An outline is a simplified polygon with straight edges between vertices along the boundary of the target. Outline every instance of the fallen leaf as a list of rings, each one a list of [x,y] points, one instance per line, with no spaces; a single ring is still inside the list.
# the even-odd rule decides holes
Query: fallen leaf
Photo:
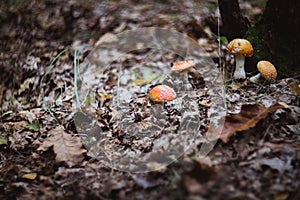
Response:
[[[29,174],[25,174],[21,177],[23,178],[31,180],[33,180],[37,177],[37,173],[27,173]]]
[[[56,160],[59,162],[63,161],[64,162],[65,162],[71,167],[79,163],[83,160],[84,156],[84,153],[87,151],[84,149],[82,149],[82,144],[80,140],[80,138],[72,136],[64,131],[64,129],[60,126],[56,128],[49,131],[50,136],[46,138],[39,148],[39,150],[41,150],[45,151],[49,149],[49,147],[53,146],[54,153],[56,154]]]
[[[116,35],[112,33],[106,33],[100,38],[99,39],[95,44],[95,46],[99,46],[105,43],[109,43],[118,41],[118,39]]]
[[[150,162],[146,164],[149,170],[150,169],[152,171],[165,172],[167,170],[167,166],[165,164],[156,162],[152,161],[154,162]]]
[[[231,137],[235,132],[247,130],[255,126],[260,120],[265,118],[268,114],[268,113],[276,110],[280,108],[284,108],[289,106],[282,102],[279,102],[267,108],[261,104],[255,103],[257,104],[246,104],[242,105],[240,112],[237,114],[226,116],[224,126],[220,136],[220,138],[222,142],[227,143]]]
[[[274,200],[284,200],[288,199],[289,195],[289,193],[287,192],[277,192],[279,193],[275,194]]]
[[[297,144],[291,141],[292,142],[286,142],[276,143],[268,142],[264,142],[263,145],[272,149],[273,152],[277,152],[282,151],[285,149],[283,148],[288,148],[292,150],[297,151],[299,148]]]
[[[99,96],[100,100],[104,101],[105,100],[110,99],[112,96],[112,94],[108,94],[100,92],[98,92],[97,95]]]
[[[16,122],[9,122],[1,124],[0,125],[2,125],[0,126],[4,128],[5,132],[15,131],[17,130],[21,130],[29,123],[25,121],[18,121]]]
[[[112,179],[110,180],[109,180],[106,186],[109,187],[106,189],[111,191],[114,190],[119,190],[126,187],[126,184],[124,180],[116,180]]]
[[[230,194],[230,198],[229,196],[228,200],[243,200],[241,199],[246,200],[258,200],[258,198],[253,194],[245,192],[238,192]]]
[[[18,94],[20,94],[26,90],[28,89],[29,91],[30,87],[30,84],[34,84],[33,83],[35,79],[35,77],[31,77],[31,78],[26,79],[21,85],[18,91]]]
[[[7,144],[8,140],[6,137],[2,136],[0,136],[0,145]]]
[[[299,97],[300,95],[300,83],[294,82],[293,82],[289,84],[289,86]]]
[[[205,194],[204,188],[203,185],[194,178],[189,176],[185,176],[182,178],[182,182],[185,188],[188,192],[188,193],[192,194],[196,194],[201,195]]]
[[[85,107],[87,107],[91,106],[93,101],[93,97],[89,95],[88,95],[85,100],[84,105],[85,103]]]
[[[233,82],[228,86],[234,91],[238,90],[247,85],[247,80],[245,80],[245,81],[241,83],[239,82]]]
[[[35,113],[34,113],[31,111],[23,110],[19,112],[19,114],[22,118],[23,119],[24,119],[30,122],[30,123],[34,121],[34,119],[35,121],[37,117],[36,117]]]

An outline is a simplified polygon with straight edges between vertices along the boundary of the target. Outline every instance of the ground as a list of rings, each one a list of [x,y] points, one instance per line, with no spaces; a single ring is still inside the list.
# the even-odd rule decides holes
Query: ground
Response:
[[[134,0],[114,1],[15,1],[0,2],[0,71],[0,175],[0,199],[223,199],[299,199],[300,175],[300,137],[299,76],[276,80],[272,85],[262,80],[258,83],[238,82],[231,80],[234,58],[226,53],[224,37],[218,43],[218,17],[216,0],[198,1],[138,1]],[[183,87],[196,96],[188,97],[176,90],[177,100],[181,100],[186,109],[198,108],[197,126],[200,134],[195,137],[196,148],[180,154],[174,162],[165,161],[146,163],[143,169],[146,173],[135,173],[121,158],[131,155],[147,155],[160,149],[153,144],[170,145],[172,142],[180,146],[181,136],[188,133],[190,125],[182,129],[179,123],[183,118],[184,111],[175,100],[161,104],[151,101],[146,94],[152,87],[163,82],[161,69],[185,58],[172,52],[149,49],[130,51],[104,69],[100,68],[92,78],[99,79],[98,85],[91,83],[90,94],[84,101],[84,105],[74,112],[75,100],[81,100],[82,92],[76,95],[76,91],[86,91],[76,80],[88,62],[97,65],[111,61],[118,51],[100,51],[104,57],[95,56],[103,41],[110,41],[124,31],[143,27],[172,28],[197,41],[203,51],[202,57],[208,57],[222,76],[222,87],[217,89],[224,89],[225,93],[227,115],[221,137],[206,158],[200,157],[201,145],[205,144],[204,136],[209,136],[209,123],[208,110],[214,106],[211,84],[212,80],[200,71],[207,68],[196,66],[197,71],[190,71],[183,76],[170,73],[170,77],[179,80],[187,78],[182,87],[181,82],[168,80],[164,82],[177,88]],[[253,0],[240,2],[243,13],[253,25],[258,20],[266,1]],[[111,156],[117,156],[119,152],[110,150],[124,150],[113,170],[104,155],[93,155],[104,144]],[[154,128],[140,137],[127,130],[128,119],[134,119],[137,124]],[[133,94],[129,106],[119,107],[114,104],[116,89]],[[116,114],[119,108],[125,109],[129,116],[124,116],[121,121]],[[95,139],[105,139],[104,143],[88,143]],[[168,116],[161,119],[159,114]],[[87,139],[81,135],[90,135]],[[120,72],[119,66],[124,66]]]

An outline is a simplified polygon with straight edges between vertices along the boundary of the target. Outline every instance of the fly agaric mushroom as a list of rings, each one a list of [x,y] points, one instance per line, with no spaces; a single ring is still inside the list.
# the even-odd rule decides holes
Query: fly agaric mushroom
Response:
[[[180,86],[179,87],[181,86],[184,87],[180,89],[185,90],[187,89],[191,86],[188,80],[188,72],[194,72],[197,70],[193,68],[195,66],[195,62],[191,60],[183,60],[185,61],[181,61],[173,63],[171,70],[172,72],[179,73],[179,76],[181,80],[180,82]]]
[[[175,97],[176,99],[176,94],[174,90],[170,87],[166,85],[158,85],[154,87],[148,92],[148,94],[149,98],[153,101],[158,102],[165,102],[173,100]]]
[[[244,39],[240,39],[239,38],[232,40],[227,46],[227,51],[232,54],[236,56],[236,64],[234,73],[233,78],[236,79],[245,79],[246,77],[244,66],[245,62],[245,57],[251,57],[253,54],[253,48],[251,44],[248,40]]]
[[[276,80],[277,74],[276,68],[275,68],[273,64],[268,61],[262,60],[257,63],[257,68],[260,73],[254,76],[253,75],[250,79],[249,78],[250,82],[254,83],[258,82],[258,81],[261,76],[267,80],[267,81],[272,83],[273,82]]]
[[[195,62],[190,60],[184,60],[186,61],[181,61],[174,63],[171,69],[171,71],[180,73],[181,72],[187,71],[195,66]]]

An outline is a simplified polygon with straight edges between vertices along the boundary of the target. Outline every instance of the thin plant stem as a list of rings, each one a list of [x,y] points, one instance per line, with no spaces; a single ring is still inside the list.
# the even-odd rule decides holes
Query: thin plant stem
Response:
[[[57,118],[54,113],[51,109],[46,102],[45,96],[45,92],[43,86],[43,82],[46,76],[54,67],[56,62],[61,55],[65,53],[68,49],[65,49],[59,53],[52,61],[48,67],[47,66],[46,71],[44,75],[41,79],[40,84],[40,88],[42,93],[43,103],[49,113],[54,120],[59,124],[60,124],[59,120]]]

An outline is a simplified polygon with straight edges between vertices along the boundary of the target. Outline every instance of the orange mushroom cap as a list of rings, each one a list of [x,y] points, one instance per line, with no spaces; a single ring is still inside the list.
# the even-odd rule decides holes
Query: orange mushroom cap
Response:
[[[171,69],[171,71],[180,73],[181,72],[186,71],[190,69],[195,66],[195,62],[190,60],[184,60],[186,61],[181,61],[174,63]]]
[[[275,81],[277,77],[277,73],[276,69],[273,64],[268,61],[262,60],[257,63],[257,66],[258,70],[265,79],[270,82],[274,82]]]
[[[235,55],[242,56],[251,57],[253,54],[253,48],[251,44],[248,40],[244,39],[240,39],[239,38],[232,40],[227,46],[227,51]]]
[[[170,87],[166,85],[158,85],[154,87],[148,92],[148,94],[149,98],[153,101],[160,102],[165,102],[173,100],[175,97],[176,99],[176,94],[174,90]]]

